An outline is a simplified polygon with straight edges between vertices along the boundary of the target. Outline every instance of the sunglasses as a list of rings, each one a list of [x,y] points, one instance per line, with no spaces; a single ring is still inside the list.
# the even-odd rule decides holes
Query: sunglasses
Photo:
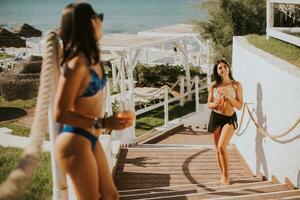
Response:
[[[104,19],[104,14],[102,13],[94,15],[91,17],[95,18],[93,17],[98,17],[102,23]]]

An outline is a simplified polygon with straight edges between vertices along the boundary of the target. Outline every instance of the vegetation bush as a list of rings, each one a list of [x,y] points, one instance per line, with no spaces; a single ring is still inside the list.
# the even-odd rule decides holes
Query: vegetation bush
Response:
[[[158,65],[152,66],[142,64],[138,64],[135,69],[134,72],[134,80],[137,81],[137,86],[150,87],[160,87],[164,85],[168,85],[170,86],[174,84],[178,79],[179,76],[181,75],[185,76],[185,71],[183,67],[181,66],[174,66],[167,64]],[[191,67],[190,72],[192,78],[196,75],[197,75],[201,77],[206,76],[206,75],[200,73],[198,69],[194,67]]]
[[[6,101],[10,101],[18,99],[26,100],[31,98],[36,97],[37,93],[40,74],[42,62],[42,57],[38,56],[30,56],[30,57],[11,70],[4,71],[0,75],[0,93]]]
[[[210,39],[213,41],[214,53],[213,57],[216,59],[221,57],[231,61],[232,49],[232,36],[242,36],[250,34],[256,34],[261,35],[265,34],[266,26],[266,0],[209,0],[202,4],[208,12],[208,18],[207,22],[196,22],[200,33],[206,39]],[[300,27],[300,21],[294,20],[277,9],[275,3],[274,16],[274,26],[279,27]]]
[[[18,73],[23,74],[39,74],[41,70],[42,62],[43,61],[31,61],[33,62],[24,63],[24,64],[20,70],[20,72]]]
[[[24,100],[33,98],[37,96],[38,86],[38,80],[36,79],[23,79],[19,80],[13,79],[14,80],[8,79],[2,79],[0,84],[1,88],[1,94],[5,100],[10,101],[17,99],[21,99]]]
[[[26,60],[28,61],[37,62],[35,61],[40,61],[40,63],[43,59],[42,56],[38,56],[32,55]]]
[[[232,48],[232,39],[233,35],[238,36],[250,34],[254,33],[257,34],[264,34],[266,25],[266,5],[265,0],[219,0],[215,1],[208,1],[204,4],[206,9],[208,10],[208,22],[197,22],[199,30],[202,36],[206,39],[210,39],[213,41],[214,51],[215,52],[214,59],[222,57],[226,58],[229,62],[231,60]]]

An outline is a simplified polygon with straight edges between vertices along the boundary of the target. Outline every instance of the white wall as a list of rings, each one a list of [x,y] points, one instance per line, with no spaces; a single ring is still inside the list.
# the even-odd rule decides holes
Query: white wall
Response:
[[[255,103],[249,107],[255,109],[258,122],[261,126],[266,128],[269,133],[274,134],[282,133],[291,127],[300,117],[300,69],[286,62],[250,45],[247,41],[245,37],[234,37],[233,44],[233,76],[242,83],[244,91],[244,102]],[[287,177],[298,187],[300,187],[300,125],[289,134],[278,141],[274,141],[259,134],[251,121],[248,127],[242,136],[234,136],[232,142],[236,144],[241,153],[252,170],[256,174],[261,172],[270,179],[273,174],[278,178],[280,182],[284,182],[284,178]],[[245,128],[249,118],[247,113],[241,130]],[[238,116],[241,117],[241,112],[238,112]]]

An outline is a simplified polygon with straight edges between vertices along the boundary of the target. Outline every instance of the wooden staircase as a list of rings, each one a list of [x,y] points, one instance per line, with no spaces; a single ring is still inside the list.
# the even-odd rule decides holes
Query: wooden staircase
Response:
[[[215,149],[210,144],[203,144],[203,141],[207,141],[210,136],[199,133],[191,132],[190,130],[182,129],[168,135],[155,144],[144,144],[121,150],[115,172],[115,182],[117,187],[120,192],[120,199],[166,199],[170,200],[219,199],[300,199],[300,191],[293,188],[290,184],[284,183],[279,183],[275,178],[271,182],[258,177],[254,177],[235,147],[229,147],[230,164],[229,169],[231,184],[227,186],[220,186],[220,174],[215,155]],[[189,144],[186,141],[190,139]]]

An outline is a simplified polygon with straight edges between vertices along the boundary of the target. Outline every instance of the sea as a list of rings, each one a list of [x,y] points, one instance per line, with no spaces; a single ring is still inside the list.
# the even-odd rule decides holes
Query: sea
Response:
[[[91,4],[97,13],[104,12],[104,22],[103,33],[123,33],[134,34],[138,32],[161,27],[182,23],[191,23],[194,21],[203,21],[207,20],[207,12],[203,8],[202,4],[208,0],[88,0],[87,2]],[[58,28],[60,23],[61,13],[64,7],[68,4],[75,1],[65,0],[0,0],[0,23],[5,24],[8,29],[27,23],[42,31],[44,33],[48,30]]]

